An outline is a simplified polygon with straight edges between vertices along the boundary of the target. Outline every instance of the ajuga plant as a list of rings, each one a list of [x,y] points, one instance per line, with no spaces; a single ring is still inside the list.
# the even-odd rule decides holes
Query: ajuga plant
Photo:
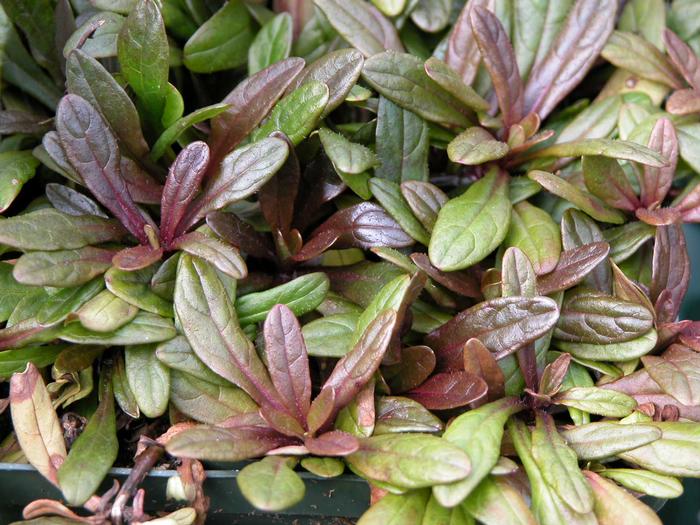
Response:
[[[700,475],[700,324],[678,318],[691,273],[682,223],[700,221],[700,5],[693,0],[521,0],[274,0],[0,0],[2,87],[0,94],[0,359],[2,431],[0,462],[28,462],[62,493],[62,500],[37,500],[23,509],[26,524],[204,523],[207,515],[206,466],[238,463],[237,488],[254,507],[273,512],[292,507],[306,496],[301,469],[326,478],[350,471],[372,485],[372,504],[358,522],[363,525],[659,524],[654,508],[684,491],[680,479]],[[183,502],[179,510],[150,508],[140,483],[151,468],[177,468],[168,493]],[[125,484],[100,491],[111,466],[132,467]]]

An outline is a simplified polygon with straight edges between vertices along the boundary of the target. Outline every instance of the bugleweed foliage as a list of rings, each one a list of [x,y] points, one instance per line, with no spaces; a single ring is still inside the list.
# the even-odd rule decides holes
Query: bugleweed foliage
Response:
[[[208,501],[202,489],[206,462],[251,460],[236,479],[243,495],[258,509],[277,512],[303,500],[305,489],[299,469],[330,478],[349,469],[372,484],[373,504],[358,522],[363,525],[575,524],[630,525],[660,523],[644,499],[679,497],[682,477],[700,477],[700,324],[678,319],[691,271],[681,224],[700,221],[700,4],[693,0],[550,0],[274,0],[0,0],[1,97],[0,126],[0,374],[10,395],[0,403],[13,428],[0,445],[1,462],[28,462],[61,491],[65,501],[38,500],[25,508],[25,519],[37,524],[205,523]],[[179,469],[170,491],[187,505],[164,518],[146,514],[140,481],[154,465]],[[95,493],[113,465],[134,467],[128,482],[103,494]]]

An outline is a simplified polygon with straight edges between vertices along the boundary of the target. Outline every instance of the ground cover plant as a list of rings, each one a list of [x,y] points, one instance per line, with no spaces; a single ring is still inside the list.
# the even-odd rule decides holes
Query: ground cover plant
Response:
[[[29,462],[62,493],[63,500],[37,500],[24,508],[24,524],[205,523],[209,505],[203,485],[207,463],[249,461],[236,477],[240,492],[255,508],[275,513],[304,499],[303,469],[328,479],[350,471],[371,483],[372,503],[359,524],[658,524],[658,502],[682,495],[681,478],[700,477],[700,324],[678,318],[691,273],[682,224],[700,221],[700,4],[693,0],[531,0],[277,0],[272,3],[234,0],[0,0],[1,86],[0,136],[0,393],[0,462]],[[151,468],[177,468],[179,475],[167,486],[179,509],[144,509],[147,496],[138,486]],[[99,490],[111,466],[133,467],[126,483]]]

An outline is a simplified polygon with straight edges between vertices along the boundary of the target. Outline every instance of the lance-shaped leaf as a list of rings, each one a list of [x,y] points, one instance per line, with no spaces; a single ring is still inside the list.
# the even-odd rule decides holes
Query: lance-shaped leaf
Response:
[[[406,233],[419,242],[426,245],[428,244],[430,235],[414,215],[401,193],[399,185],[388,180],[376,177],[369,179],[369,187],[373,195],[387,211],[399,224]]]
[[[376,412],[374,396],[375,394],[375,386],[374,382],[370,381],[362,388],[351,402],[339,412],[334,425],[337,429],[347,434],[358,437],[368,437],[372,435],[375,429],[376,417]],[[345,438],[339,440],[340,444],[345,443],[356,447],[356,445]],[[313,420],[310,416],[309,421]]]
[[[362,75],[366,82],[383,96],[407,110],[411,111],[429,121],[435,122],[454,127],[465,127],[470,124],[470,120],[467,116],[465,108],[459,100],[444,90],[426,74],[421,60],[413,55],[391,51],[387,51],[373,56],[365,61]]]
[[[376,142],[376,151],[379,163],[375,168],[375,175],[398,183],[410,180],[422,181],[428,178],[428,154],[429,150],[428,125],[423,119],[414,113],[402,108],[382,95],[379,100],[377,119]]]
[[[591,193],[600,199],[606,204],[615,208],[627,211],[633,211],[640,207],[640,203],[629,180],[616,160],[600,156],[584,156],[582,162],[583,174],[586,186]],[[645,171],[649,169],[659,169],[645,167]]]
[[[211,132],[209,138],[209,144],[212,154],[212,169],[216,169],[221,159],[240,143],[264,118],[295,77],[304,68],[304,60],[295,57],[278,62],[240,82],[233,91],[224,98],[222,102],[229,105],[228,109],[211,120]]]
[[[562,242],[565,252],[593,243],[603,242],[607,240],[597,223],[586,214],[578,210],[571,208],[564,213],[561,220]],[[599,290],[605,293],[611,293],[611,284],[612,278],[610,265],[606,260],[602,260],[589,270],[582,261],[582,265],[588,273],[584,278],[584,283],[590,288]],[[562,264],[570,258],[562,256],[560,260]],[[606,258],[608,251],[601,259]],[[577,265],[570,265],[575,269]],[[598,246],[595,250],[601,250]],[[578,275],[578,271],[573,273]]]
[[[388,484],[402,488],[412,489],[453,482],[464,478],[470,471],[469,457],[459,448],[446,440],[434,436],[421,434],[388,434],[361,440],[359,450],[345,459],[354,471],[367,479]]]
[[[362,336],[349,353],[339,360],[329,377],[324,384],[319,395],[311,405],[309,416],[309,430],[313,431],[322,428],[327,422],[332,421],[339,410],[349,403],[372,377],[379,367],[392,335],[396,321],[396,312],[392,310],[385,310],[368,325]],[[317,422],[312,426],[312,412]],[[316,417],[321,414],[326,417]]]
[[[231,203],[245,198],[260,189],[282,166],[286,160],[289,153],[289,146],[285,140],[274,137],[269,137],[236,149],[224,158],[220,169],[213,178],[209,180],[201,196],[193,202],[188,212],[180,223],[179,231],[185,231],[209,212],[222,208]]]
[[[135,419],[140,417],[140,411],[134,395],[130,387],[126,375],[123,355],[118,355],[115,360],[112,379],[112,386],[115,400],[124,413]]]
[[[597,474],[587,470],[583,472],[593,491],[595,503],[594,510],[599,525],[632,525],[642,523],[653,525],[662,525],[661,521],[653,510],[631,494],[620,488],[614,483],[606,480]]]
[[[253,25],[251,17],[244,3],[239,0],[233,0],[228,2],[204,23],[199,28],[189,39],[183,49],[183,60],[186,67],[192,71],[199,73],[209,73],[238,67],[246,62],[248,55],[248,50],[254,38]]]
[[[4,212],[14,201],[25,183],[35,175],[39,162],[30,151],[7,151],[0,153],[0,163],[2,167],[0,169],[0,212]]]
[[[58,485],[57,471],[66,458],[66,450],[61,426],[51,403],[51,399],[38,369],[30,362],[24,372],[13,374],[10,383],[10,406],[15,434],[27,460],[47,479],[54,485]]]
[[[360,75],[364,61],[363,54],[354,49],[340,49],[325,54],[307,67],[295,78],[290,86],[290,90],[295,89],[306,82],[315,80],[323,83],[329,87],[329,98],[321,117],[326,116],[343,102],[355,85]]]
[[[530,155],[530,158],[555,157],[601,156],[616,159],[634,161],[644,165],[658,168],[667,166],[668,160],[662,155],[650,148],[630,141],[605,139],[587,139],[570,142],[557,143],[538,150]]]
[[[590,293],[581,293],[572,297],[562,305],[560,316],[554,334],[555,339],[573,342],[607,344],[632,340],[642,335],[653,328],[653,316],[651,312],[641,305],[605,295]]]
[[[137,271],[148,267],[160,261],[165,251],[160,247],[155,248],[150,245],[139,245],[137,246],[123,249],[116,253],[112,260],[115,267],[121,270],[128,271]]]
[[[456,97],[467,107],[477,111],[487,111],[490,107],[489,103],[485,100],[471,87],[464,83],[456,71],[444,62],[433,56],[426,61],[424,67],[427,74],[444,89]]]
[[[648,208],[652,209],[660,205],[670,189],[676,169],[679,151],[678,140],[674,126],[669,119],[661,118],[656,122],[649,138],[648,147],[662,155],[668,162],[666,166],[660,167],[644,166],[643,174],[640,181],[641,197],[641,203]]]
[[[485,177],[471,185],[465,193],[449,201],[441,208],[431,237],[429,249],[430,260],[439,270],[450,271],[466,268],[480,261],[495,249],[505,238],[510,220],[511,204],[508,198],[508,180],[507,175],[494,169]]]
[[[148,244],[148,239],[144,230],[147,223],[143,215],[131,198],[128,188],[121,174],[120,162],[121,156],[113,133],[100,114],[84,99],[76,95],[67,95],[62,99],[57,111],[56,124],[59,137],[69,160],[96,198],[119,219],[130,232],[143,244]]]
[[[172,456],[217,461],[238,461],[262,456],[270,450],[289,444],[290,439],[269,428],[259,427],[246,427],[227,429],[216,427],[201,426],[184,430],[171,437],[166,445],[166,449]]]
[[[663,390],[685,405],[694,406],[700,404],[700,357],[695,351],[679,345],[673,345],[661,356],[646,356],[642,357],[645,369],[654,381],[656,381]]]
[[[75,250],[65,250],[49,252],[30,252],[19,258],[13,270],[13,276],[20,283],[39,286],[70,287],[84,284],[106,271],[111,265],[111,260],[115,253],[112,251],[88,246]]]
[[[310,405],[311,387],[308,358],[306,348],[299,323],[291,310],[283,305],[276,305],[269,313],[264,324],[265,353],[267,365],[272,381],[289,412],[295,416],[300,422],[304,422]]]
[[[139,116],[135,106],[125,91],[111,74],[96,59],[79,49],[75,49],[68,57],[66,65],[66,82],[69,93],[80,96],[100,111],[114,132],[121,146],[125,148],[134,158],[144,158],[148,152],[148,145],[143,135]]]
[[[47,183],[45,190],[47,198],[54,208],[66,214],[75,216],[88,215],[92,215],[104,218],[109,217],[102,211],[97,203],[88,197],[77,191],[67,186],[55,183]]]
[[[480,298],[481,294],[476,276],[471,273],[459,271],[449,272],[443,272],[434,267],[431,263],[427,255],[423,253],[415,253],[411,255],[411,260],[432,279],[449,290],[464,296],[474,298]]]
[[[353,247],[368,249],[372,247],[381,246],[400,248],[411,245],[414,241],[382,207],[374,203],[364,202],[337,212],[317,228],[311,235],[310,239],[293,258],[298,261],[304,261],[315,257],[332,246],[338,249]]]
[[[630,222],[622,226],[607,229],[603,234],[604,238],[610,245],[610,258],[616,263],[621,263],[636,253],[648,240],[654,236],[655,228],[640,221]]]
[[[278,456],[271,456],[248,465],[241,470],[236,480],[239,488],[244,497],[256,508],[268,512],[274,512],[283,510],[294,505],[303,499],[305,492],[305,485],[302,479],[293,469],[296,460]]]
[[[503,427],[510,416],[518,412],[522,407],[515,398],[503,398],[461,415],[454,419],[443,435],[444,439],[456,445],[467,454],[471,463],[471,470],[465,479],[450,484],[433,487],[433,494],[440,504],[449,507],[454,507],[464,500],[481,482],[489,473],[499,459],[501,442],[503,435]]]
[[[378,161],[375,155],[369,148],[358,143],[351,142],[341,134],[335,133],[326,128],[319,129],[319,137],[326,154],[333,164],[336,170],[342,173],[353,174],[360,174],[370,169],[376,165]]]
[[[45,208],[39,210],[5,219],[0,224],[0,243],[23,251],[42,250],[63,250],[81,248],[85,246],[107,242],[119,241],[128,234],[117,221],[89,215],[74,216],[65,214],[52,208]]]
[[[674,476],[691,477],[698,477],[700,473],[700,457],[698,446],[700,439],[700,432],[695,422],[686,422],[677,421],[673,422],[650,422],[662,432],[661,438],[646,445],[618,454],[620,458],[628,462],[658,473]]]
[[[528,173],[528,177],[538,183],[550,192],[568,201],[598,221],[619,224],[625,223],[625,217],[623,213],[615,209],[610,207],[596,197],[588,193],[562,178],[549,172],[535,170]]]
[[[103,289],[104,285],[101,279],[95,279],[82,286],[64,288],[49,296],[41,305],[36,314],[36,320],[42,325],[47,327],[63,321],[71,314],[85,303],[94,297]]]
[[[642,78],[658,82],[677,89],[683,86],[681,78],[664,54],[658,48],[641,36],[626,31],[615,31],[610,36],[600,55],[616,66],[629,71]]]
[[[487,131],[480,127],[470,127],[459,135],[448,144],[447,150],[449,159],[454,162],[466,165],[478,165],[497,160],[502,158],[508,154],[509,148],[507,144],[497,140]]]
[[[640,447],[660,439],[662,434],[660,430],[654,426],[642,424],[622,424],[610,422],[597,422],[577,426],[562,430],[561,435],[582,461],[597,460],[613,456],[622,452]]]
[[[374,6],[360,0],[350,0],[346,2],[335,0],[316,0],[315,3],[323,12],[332,26],[343,38],[360,51],[367,57],[381,53],[386,50],[402,51],[403,47],[396,30],[392,23],[383,16]]]
[[[660,226],[656,228],[652,267],[652,277],[649,297],[654,303],[658,320],[662,322],[670,322],[675,321],[680,309],[681,304],[689,285],[690,271],[690,265],[685,238],[682,228],[678,223],[667,226]]]
[[[304,446],[313,454],[319,456],[345,456],[351,454],[359,449],[359,440],[352,434],[339,430],[335,430],[324,433],[317,437],[306,437],[304,441]]]
[[[445,410],[460,407],[483,398],[486,394],[488,388],[486,382],[478,376],[464,371],[453,371],[435,374],[419,386],[403,394],[418,402],[430,410]]]
[[[605,0],[595,5],[585,0],[577,0],[546,56],[533,67],[524,90],[524,114],[537,113],[543,120],[556,106],[580,81],[587,73],[604,46],[608,36],[612,33],[617,5],[616,0]]]
[[[438,216],[440,210],[445,203],[448,202],[448,198],[442,190],[430,183],[417,180],[415,181],[406,181],[401,184],[401,192],[414,214],[428,231],[432,231]]]
[[[426,337],[426,342],[436,353],[439,368],[462,367],[462,347],[470,338],[477,338],[498,358],[509,354],[547,333],[555,324],[559,314],[556,302],[546,297],[529,298],[519,297],[498,298],[482,302],[458,314]]]
[[[464,5],[448,39],[445,55],[445,62],[458,73],[466,85],[472,85],[476,76],[481,60],[480,53],[473,32],[471,21],[471,13],[476,5],[494,10],[494,3],[490,0],[471,0]]]
[[[294,206],[298,194],[301,176],[299,162],[294,150],[290,146],[290,153],[285,163],[280,169],[261,189],[258,196],[261,210],[266,221],[270,226],[273,232],[278,229],[283,236],[289,235],[294,215]]]
[[[175,309],[184,333],[196,354],[210,369],[243,389],[260,405],[268,405],[279,410],[284,410],[284,406],[278,395],[262,362],[256,353],[254,345],[248,340],[238,324],[236,312],[221,280],[213,267],[198,258],[185,255],[180,258],[175,291]]]
[[[148,417],[154,418],[163,414],[167,410],[170,388],[170,370],[156,358],[154,345],[130,345],[125,350],[125,367],[126,377],[131,390],[134,394],[137,403],[141,412]]]
[[[607,468],[599,472],[601,476],[613,480],[627,488],[640,493],[660,498],[665,498],[669,499],[679,497],[683,492],[683,484],[676,478],[659,474],[649,471],[641,469],[619,468]]]
[[[230,383],[210,370],[197,356],[194,352],[184,336],[178,336],[170,340],[159,345],[156,349],[156,357],[170,368],[179,371],[184,372],[188,378],[193,377],[217,386],[231,386]]]
[[[464,370],[480,377],[485,381],[488,386],[487,397],[488,401],[494,401],[503,397],[505,393],[505,377],[503,372],[493,355],[488,350],[478,339],[469,339],[465,344],[463,349],[464,365]]]
[[[200,232],[194,231],[176,238],[173,242],[173,247],[195,256],[202,258],[227,275],[235,279],[243,279],[247,274],[247,269],[244,261],[236,248],[215,238]]]
[[[155,268],[152,267],[141,270],[129,272],[115,268],[111,268],[105,275],[105,283],[107,287],[114,295],[135,306],[142,310],[166,317],[172,317],[173,312],[171,302],[161,297],[152,290],[150,284],[155,272]]]
[[[653,349],[657,342],[658,338],[657,331],[653,329],[634,339],[619,343],[600,344],[582,343],[576,343],[561,341],[556,341],[556,346],[562,350],[572,354],[572,356],[584,359],[619,362],[641,357]]]
[[[163,191],[161,203],[161,215],[160,232],[161,238],[167,247],[175,236],[180,222],[185,214],[187,208],[196,195],[209,163],[209,149],[206,144],[200,141],[192,142],[180,152],[170,168]]]
[[[435,416],[419,403],[404,397],[383,396],[378,398],[377,403],[376,424],[374,428],[374,435],[393,433],[410,432],[439,433],[444,425],[440,419]]]
[[[416,490],[401,494],[388,494],[372,505],[359,519],[358,525],[385,525],[389,523],[424,524],[429,525],[424,520],[427,510],[426,506],[430,497],[430,492],[427,490]]]
[[[329,288],[329,278],[323,273],[317,272],[304,275],[286,283],[261,292],[252,293],[240,297],[236,302],[236,310],[238,314],[240,323],[244,325],[263,321],[267,316],[268,312],[277,304],[283,304],[289,307],[296,316],[301,316],[316,309],[326,296]]]
[[[683,76],[690,86],[696,89],[700,89],[700,61],[694,51],[677,35],[669,29],[665,29],[663,36],[666,49],[669,56],[673,64]]]
[[[470,516],[487,525],[533,525],[537,523],[525,499],[519,490],[504,477],[494,476],[488,476],[482,480],[472,493],[464,502],[462,506]]]
[[[503,256],[501,267],[501,294],[504,297],[521,296],[533,297],[537,295],[537,276],[530,260],[523,250],[517,247],[511,247],[506,250]]]
[[[315,129],[319,120],[325,109],[330,95],[329,88],[323,83],[315,80],[311,80],[290,93],[277,103],[264,123],[250,135],[251,141],[259,140],[268,136],[275,131],[282,132],[293,144],[297,145]]]
[[[545,481],[571,509],[578,513],[584,514],[590,512],[593,507],[593,501],[592,494],[579,469],[575,452],[570,448],[559,434],[551,416],[537,414],[536,427],[532,435],[532,455]]]
[[[477,6],[472,9],[471,16],[472,31],[480,51],[483,62],[491,77],[501,111],[504,126],[508,128],[522,119],[524,98],[522,81],[511,43],[503,26],[495,15],[486,9]]]
[[[566,390],[558,394],[554,399],[555,403],[575,408],[589,413],[611,417],[624,417],[630,414],[638,404],[632,397],[622,393],[594,387],[575,387]]]
[[[212,212],[206,215],[206,223],[214,232],[219,237],[226,242],[238,248],[240,251],[252,256],[267,259],[275,259],[275,253],[271,242],[265,235],[257,231],[249,224],[243,221],[233,214],[224,212]]]
[[[114,402],[111,374],[106,373],[101,379],[104,384],[101,388],[101,396],[100,403],[90,418],[82,433],[78,437],[72,445],[68,456],[58,471],[59,484],[65,499],[72,505],[81,505],[95,493],[117,457],[119,447],[118,443]]]
[[[329,315],[306,323],[302,328],[302,332],[309,355],[320,357],[334,357],[338,358],[342,357],[349,351],[350,347],[349,343],[354,332],[359,314],[353,313]]]
[[[561,246],[561,240],[558,226],[552,219],[549,214],[543,210],[532,205],[526,201],[522,201],[513,206],[509,230],[504,241],[505,246],[519,248],[527,256],[538,275],[546,274],[554,270],[560,258]]]
[[[292,19],[288,13],[279,13],[263,25],[250,46],[248,50],[248,68],[249,76],[281,60],[288,58],[291,51],[293,34]]]

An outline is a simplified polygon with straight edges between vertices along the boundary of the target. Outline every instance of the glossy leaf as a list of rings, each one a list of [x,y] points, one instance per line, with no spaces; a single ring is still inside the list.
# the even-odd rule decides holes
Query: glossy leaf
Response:
[[[650,135],[648,144],[649,148],[661,154],[668,162],[667,166],[658,168],[645,166],[640,182],[641,194],[641,203],[648,208],[652,209],[660,205],[666,196],[672,184],[678,158],[678,138],[674,127],[670,120],[663,118],[657,121]]]
[[[595,196],[600,199],[606,204],[615,208],[628,211],[634,211],[641,205],[629,180],[616,160],[597,156],[583,156],[582,166],[585,183],[588,190]]]
[[[516,247],[523,251],[532,264],[537,275],[546,274],[554,270],[560,258],[561,242],[559,228],[547,213],[523,200],[512,207],[510,227],[503,244],[510,247]]]
[[[464,371],[454,371],[435,374],[419,386],[404,393],[405,396],[417,401],[429,410],[445,410],[459,407],[478,400],[485,396],[488,388],[486,382],[478,376]]]
[[[661,432],[652,425],[636,424],[623,425],[611,422],[597,422],[578,426],[563,430],[561,435],[576,453],[580,460],[595,460],[613,456],[624,451],[634,449],[657,440],[661,437]]]
[[[406,181],[401,184],[401,192],[410,208],[418,219],[428,231],[432,231],[437,220],[439,212],[442,207],[448,201],[448,197],[437,187],[427,182],[410,180],[412,181]]]
[[[593,490],[595,501],[594,509],[598,522],[602,525],[646,523],[661,525],[661,521],[653,510],[623,489],[619,488],[615,483],[607,481],[600,476],[590,471],[584,471],[585,476]]]
[[[480,96],[476,91],[466,84],[463,81],[455,70],[445,63],[433,56],[426,61],[424,68],[429,77],[439,84],[443,88],[457,98],[467,107],[477,111],[485,111],[489,109],[489,103]]]
[[[529,508],[523,495],[511,484],[505,478],[492,476],[488,476],[480,483],[462,505],[470,515],[487,525],[505,524],[520,525],[533,525],[537,523]]]
[[[288,458],[272,456],[251,464],[243,468],[237,478],[237,484],[243,495],[252,505],[261,510],[270,512],[279,511],[298,503],[303,499],[305,491],[305,484],[296,472],[290,467],[290,462]]]
[[[25,183],[34,177],[39,161],[34,157],[30,151],[5,151],[0,153],[0,212],[4,212],[10,206],[17,196]]]
[[[681,303],[688,288],[690,266],[684,233],[680,225],[675,224],[668,226],[660,226],[656,228],[652,267],[652,278],[649,296],[654,303],[658,320],[665,322],[674,322],[680,309]]]
[[[261,427],[245,427],[230,429],[206,426],[198,426],[178,433],[169,440],[166,446],[167,451],[173,456],[206,459],[214,461],[238,461],[258,457],[275,448],[289,443],[289,439],[270,429]]]
[[[111,266],[111,262],[114,252],[98,248],[86,247],[75,250],[65,250],[49,252],[31,252],[22,256],[15,265],[13,272],[14,278],[20,283],[39,286],[50,286],[61,287],[82,285],[104,272]]]
[[[109,291],[126,302],[137,307],[142,310],[166,317],[171,317],[173,313],[171,302],[164,299],[157,294],[152,290],[150,285],[152,277],[154,276],[155,268],[152,267],[141,270],[135,271],[126,271],[115,268],[111,268],[105,275],[105,283]]]
[[[601,476],[611,479],[627,488],[637,492],[660,498],[665,498],[669,499],[679,497],[683,492],[683,486],[679,480],[670,476],[666,476],[642,469],[614,468],[605,469],[597,473]]]
[[[555,403],[579,409],[591,413],[611,417],[624,417],[630,414],[637,405],[636,401],[631,397],[621,393],[594,387],[574,387],[558,394],[555,398]]]
[[[248,50],[248,68],[249,76],[256,73],[273,64],[288,57],[291,51],[292,43],[292,19],[290,15],[286,13],[280,13],[264,25],[255,37]]]
[[[448,144],[447,152],[451,161],[466,165],[478,165],[497,160],[502,158],[508,154],[509,150],[508,146],[503,142],[497,140],[488,132],[482,128],[478,127],[470,127],[459,135]]]

